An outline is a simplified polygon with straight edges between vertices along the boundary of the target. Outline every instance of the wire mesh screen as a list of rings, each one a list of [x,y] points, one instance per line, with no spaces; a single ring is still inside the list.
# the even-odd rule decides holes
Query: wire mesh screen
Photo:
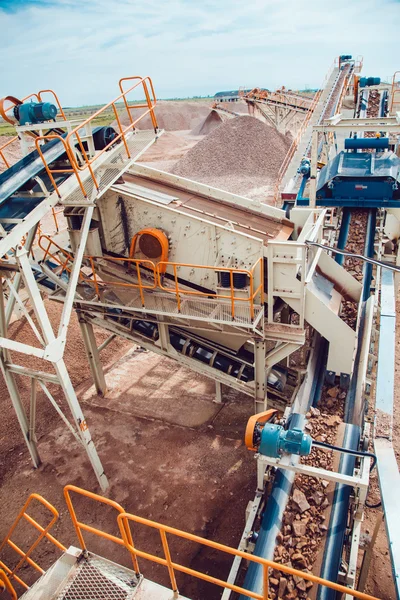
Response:
[[[57,600],[129,600],[134,597],[139,581],[134,575],[100,560],[88,558],[83,560],[74,572],[73,576],[67,583],[57,597]]]

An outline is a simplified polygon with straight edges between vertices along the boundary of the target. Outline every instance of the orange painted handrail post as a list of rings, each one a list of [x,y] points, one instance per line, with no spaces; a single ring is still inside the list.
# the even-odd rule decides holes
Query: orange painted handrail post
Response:
[[[264,564],[263,567],[263,600],[269,600],[269,568],[268,566]]]
[[[177,266],[175,262],[173,265],[174,278],[175,282],[175,291],[177,300],[178,312],[180,312],[181,306],[180,296],[179,291],[179,286],[177,274]]]
[[[0,569],[0,584],[2,584],[0,587],[0,591],[6,590],[10,595],[12,599],[13,600],[17,600],[17,595],[15,591],[4,570]]]
[[[160,529],[159,531],[166,561],[170,578],[172,589],[174,593],[174,596],[179,594],[178,588],[171,558],[169,547],[167,540],[166,534],[164,530]]]
[[[114,103],[112,105],[115,117],[116,120],[119,128],[120,133],[122,136],[122,138],[128,158],[131,158],[128,145],[127,144],[126,139],[124,135],[122,135],[123,133],[122,125],[120,119],[117,109]]]
[[[143,291],[141,279],[140,268],[138,263],[136,260],[136,268],[138,281],[139,285],[139,289],[142,306],[143,308],[145,305],[145,303]]]
[[[235,298],[234,293],[233,276],[233,272],[231,268],[229,272],[230,274],[230,283],[231,295],[230,293],[231,299],[231,310],[232,320],[234,320],[235,314]]]
[[[25,562],[31,566],[42,575],[44,573],[43,569],[33,560],[30,557],[32,553],[44,538],[55,544],[60,550],[64,551],[67,549],[52,536],[49,533],[49,531],[58,519],[59,513],[48,501],[38,494],[32,493],[28,498],[0,546],[0,552],[7,546],[13,549],[21,558],[17,564],[11,569],[6,566],[0,559],[0,567],[6,572],[8,579],[12,578],[28,590],[29,586],[19,577],[16,574]],[[11,536],[22,519],[24,519],[38,531],[39,535],[36,539],[26,551],[22,550],[15,542],[11,540]],[[49,511],[52,517],[46,527],[42,526],[26,512],[32,501],[37,501]]]
[[[73,485],[68,485],[64,487],[64,495],[71,518],[81,546],[82,550],[87,550],[85,542],[82,534],[82,530],[95,534],[106,539],[114,542],[121,546],[125,546],[124,539],[126,539],[129,544],[133,545],[132,535],[129,526],[126,531],[124,531],[125,538],[120,538],[88,525],[78,520],[71,498],[70,491],[111,507],[115,509],[120,515],[125,514],[124,510],[120,504],[112,500]],[[139,565],[136,556],[131,555],[133,566],[136,574],[140,575]]]
[[[93,275],[93,281],[95,286],[96,294],[100,301],[100,296],[99,285],[98,285],[96,273],[95,268],[93,257],[90,257],[89,260]]]

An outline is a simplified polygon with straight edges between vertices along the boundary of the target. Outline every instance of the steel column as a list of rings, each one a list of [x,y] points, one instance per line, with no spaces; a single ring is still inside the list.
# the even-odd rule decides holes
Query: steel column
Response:
[[[79,323],[86,352],[91,372],[93,378],[97,393],[103,396],[106,395],[107,387],[101,362],[92,324],[88,322],[80,316],[79,319]]]
[[[254,355],[255,377],[255,414],[266,410],[267,406],[267,398],[266,377],[265,364],[266,346],[266,342],[261,340],[256,340],[254,346]]]
[[[104,470],[88,428],[86,420],[84,416],[68,373],[64,360],[62,359],[55,363],[54,367],[70,409],[79,435],[82,441],[99,483],[102,491],[108,490],[109,485]]]
[[[29,425],[28,420],[13,373],[8,370],[7,366],[7,362],[11,362],[10,358],[9,351],[4,348],[0,348],[0,367],[4,377],[11,400],[19,422],[24,439],[30,453],[34,467],[37,468],[41,463],[36,443],[29,435]],[[0,277],[1,298],[0,299],[0,333],[4,338],[7,334],[7,330],[5,314],[3,286],[3,281]]]

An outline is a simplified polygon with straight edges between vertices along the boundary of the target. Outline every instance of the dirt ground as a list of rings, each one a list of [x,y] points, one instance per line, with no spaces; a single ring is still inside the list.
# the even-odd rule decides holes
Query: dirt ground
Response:
[[[127,511],[231,545],[236,546],[243,528],[246,504],[253,497],[255,486],[255,466],[243,443],[244,428],[252,409],[251,399],[226,389],[224,394],[225,402],[222,406],[214,403],[215,392],[213,382],[193,373],[165,358],[149,353],[138,352],[127,341],[115,340],[103,352],[104,365],[116,360],[114,367],[106,366],[106,375],[110,390],[105,398],[97,396],[93,388],[76,319],[73,315],[68,339],[66,361],[111,486],[108,496],[121,503]],[[77,542],[68,517],[63,497],[63,486],[70,482],[98,493],[97,482],[83,450],[67,430],[42,394],[38,394],[38,433],[39,449],[43,464],[39,469],[33,470],[3,379],[0,388],[2,423],[0,443],[0,502],[1,506],[0,539],[4,536],[23,501],[32,492],[40,493],[60,510],[61,518],[54,530],[56,537],[66,545]],[[227,576],[231,561],[229,557],[217,557],[189,542],[170,540],[173,554],[187,565],[203,568],[222,576]],[[77,511],[87,522],[110,531],[116,532],[115,516],[83,499],[77,499]],[[94,539],[89,547],[129,566],[128,556],[123,556],[119,547]],[[159,552],[158,539],[153,532],[139,528],[135,534],[135,543],[140,548]],[[148,561],[142,565],[145,576],[162,583],[168,584],[167,572]],[[182,592],[194,599],[204,597],[206,586],[200,582],[194,587],[182,577],[179,581]],[[35,554],[39,563],[47,567],[59,553],[47,545]],[[16,321],[11,327],[13,339],[32,341],[27,326]],[[61,307],[51,302],[49,308],[53,323],[58,318]],[[26,382],[19,380],[25,401],[29,395]],[[26,358],[25,365],[40,367],[37,359]],[[59,392],[52,388],[56,400],[63,405]],[[97,332],[98,343],[105,339],[103,332]],[[215,597],[208,589],[207,598]]]

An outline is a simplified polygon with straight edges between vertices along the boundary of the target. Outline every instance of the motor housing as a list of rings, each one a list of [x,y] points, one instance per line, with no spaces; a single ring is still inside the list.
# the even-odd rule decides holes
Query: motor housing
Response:
[[[363,87],[374,86],[379,85],[381,81],[381,77],[361,77],[359,80],[359,86],[363,88]]]
[[[258,452],[268,457],[279,458],[284,454],[293,454],[303,456],[310,455],[312,444],[312,439],[310,435],[304,433],[301,429],[295,428],[286,430],[281,425],[266,423],[261,432],[261,439]]]
[[[57,107],[53,104],[49,102],[42,102],[38,103],[34,102],[28,102],[22,104],[16,105],[14,109],[14,113],[20,125],[33,124],[37,124],[53,120],[57,117]]]

